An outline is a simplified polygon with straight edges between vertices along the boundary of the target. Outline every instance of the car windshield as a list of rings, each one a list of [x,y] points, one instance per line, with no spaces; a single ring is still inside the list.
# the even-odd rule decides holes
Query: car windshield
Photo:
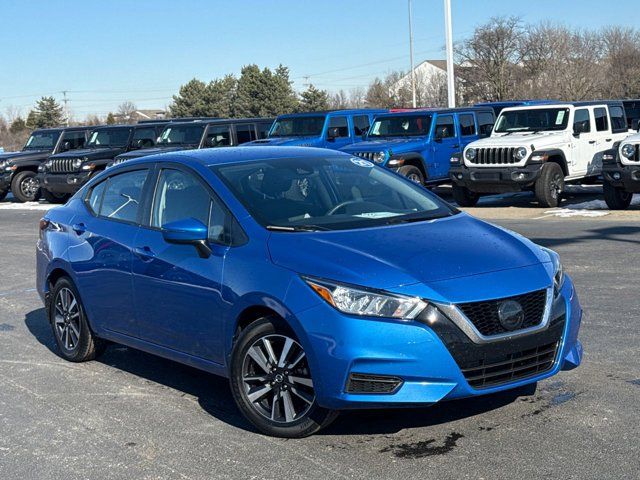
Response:
[[[318,136],[322,134],[325,121],[325,116],[296,116],[292,117],[280,118],[274,122],[268,137],[308,136]]]
[[[42,132],[38,132],[36,131],[31,134],[24,147],[24,150],[52,150],[55,146],[60,135],[60,131]]]
[[[87,148],[114,147],[123,147],[127,145],[131,129],[125,127],[123,128],[113,128],[94,130],[91,134],[90,138],[87,144]]]
[[[184,124],[182,125],[169,125],[163,130],[157,144],[162,146],[175,145],[196,145],[200,143],[205,125]]]
[[[366,160],[347,156],[326,158],[322,157],[287,158],[215,166],[211,167],[256,220],[268,229],[286,231],[341,230],[435,219],[455,214],[459,212],[423,188],[401,177]]]
[[[569,112],[569,108],[533,108],[529,109],[522,109],[507,111],[503,111],[498,118],[494,132],[499,133],[521,132],[532,131],[552,131],[565,130],[567,127]]]
[[[405,116],[389,116],[376,118],[368,134],[369,137],[392,137],[423,136],[428,135],[432,119],[431,115],[418,116],[414,115],[409,115]]]

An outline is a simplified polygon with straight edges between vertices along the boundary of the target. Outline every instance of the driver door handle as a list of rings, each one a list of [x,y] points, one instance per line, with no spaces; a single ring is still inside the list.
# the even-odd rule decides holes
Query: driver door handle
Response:
[[[147,246],[142,246],[144,247],[135,247],[134,249],[134,253],[144,261],[149,261],[153,259],[156,255],[151,249],[151,248]]]
[[[597,142],[595,140],[591,140],[587,143],[591,144],[595,144]]]

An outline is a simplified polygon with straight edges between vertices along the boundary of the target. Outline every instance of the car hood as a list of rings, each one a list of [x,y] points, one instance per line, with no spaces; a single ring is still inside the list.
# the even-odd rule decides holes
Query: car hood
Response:
[[[378,152],[386,150],[391,150],[396,151],[401,150],[405,147],[410,147],[414,146],[418,143],[424,143],[427,137],[413,137],[411,138],[389,138],[363,141],[343,148],[342,151],[349,153],[366,152]]]
[[[307,137],[276,137],[257,140],[243,144],[242,146],[307,146],[312,146],[318,143],[319,139],[318,137],[309,136]]]
[[[534,145],[535,149],[539,149],[550,146],[554,146],[566,142],[569,136],[569,132],[561,131],[559,132],[546,132],[538,133],[528,132],[507,134],[509,135],[497,134],[472,142],[467,148],[471,147],[475,148],[498,147],[517,147],[524,146],[528,147]]]
[[[101,148],[80,149],[54,155],[49,158],[54,159],[67,159],[86,158],[89,160],[108,158],[112,158],[125,151],[125,148],[114,148],[107,147]]]
[[[476,219],[463,213],[454,216],[431,221],[356,230],[288,233],[271,233],[268,243],[272,261],[276,264],[299,273],[373,288],[388,289],[421,283],[428,286],[436,283],[454,279],[535,266],[550,262],[548,255],[532,242],[517,234]]]
[[[11,160],[11,161],[44,159],[50,154],[50,150],[27,150],[29,151],[7,152],[0,154],[0,161]]]
[[[195,147],[189,147],[189,146],[182,145],[180,146],[175,146],[157,147],[139,150],[135,150],[118,155],[117,159],[131,159],[138,158],[150,155],[169,152],[192,149]]]

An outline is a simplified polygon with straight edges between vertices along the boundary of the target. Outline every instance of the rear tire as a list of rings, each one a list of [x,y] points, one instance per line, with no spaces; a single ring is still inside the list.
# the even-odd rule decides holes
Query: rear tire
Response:
[[[81,362],[93,360],[103,352],[106,346],[106,342],[96,337],[90,329],[79,293],[71,281],[67,277],[62,277],[57,281],[52,290],[48,314],[50,322],[59,353],[64,359],[73,362]]]
[[[243,330],[234,345],[231,357],[230,376],[230,385],[235,402],[242,413],[256,428],[267,435],[286,438],[302,438],[315,433],[329,424],[337,417],[337,412],[323,408],[317,405],[311,374],[305,353],[295,337],[278,317],[273,316],[260,319]]]
[[[48,203],[55,204],[65,204],[69,197],[69,194],[57,193],[50,192],[50,191],[43,188],[40,188],[41,195]]]
[[[18,173],[14,176],[11,185],[11,190],[15,199],[23,203],[37,201],[39,188],[36,178],[36,173],[32,171],[26,170]]]
[[[398,168],[398,173],[404,176],[411,181],[420,185],[424,185],[424,177],[420,169],[415,166],[411,165],[406,165]]]
[[[603,184],[604,199],[610,210],[623,210],[628,208],[632,201],[633,193],[628,192],[621,188],[613,186],[605,180]]]
[[[478,193],[470,191],[467,187],[460,186],[453,183],[452,190],[453,196],[457,204],[462,207],[473,207],[478,203],[480,196]]]
[[[559,205],[564,188],[564,174],[561,167],[556,163],[546,163],[543,167],[539,178],[535,183],[535,195],[541,207],[556,207]]]

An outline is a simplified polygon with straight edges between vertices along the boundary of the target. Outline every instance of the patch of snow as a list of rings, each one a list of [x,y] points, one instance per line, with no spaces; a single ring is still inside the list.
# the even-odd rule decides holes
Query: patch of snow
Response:
[[[545,216],[555,216],[563,218],[573,217],[577,216],[588,217],[599,217],[609,215],[610,212],[606,211],[590,210],[573,209],[567,208],[560,209],[545,211]]]
[[[47,211],[52,208],[56,206],[56,205],[46,203],[32,202],[21,203],[15,202],[0,202],[0,211],[5,210],[28,210]]]

